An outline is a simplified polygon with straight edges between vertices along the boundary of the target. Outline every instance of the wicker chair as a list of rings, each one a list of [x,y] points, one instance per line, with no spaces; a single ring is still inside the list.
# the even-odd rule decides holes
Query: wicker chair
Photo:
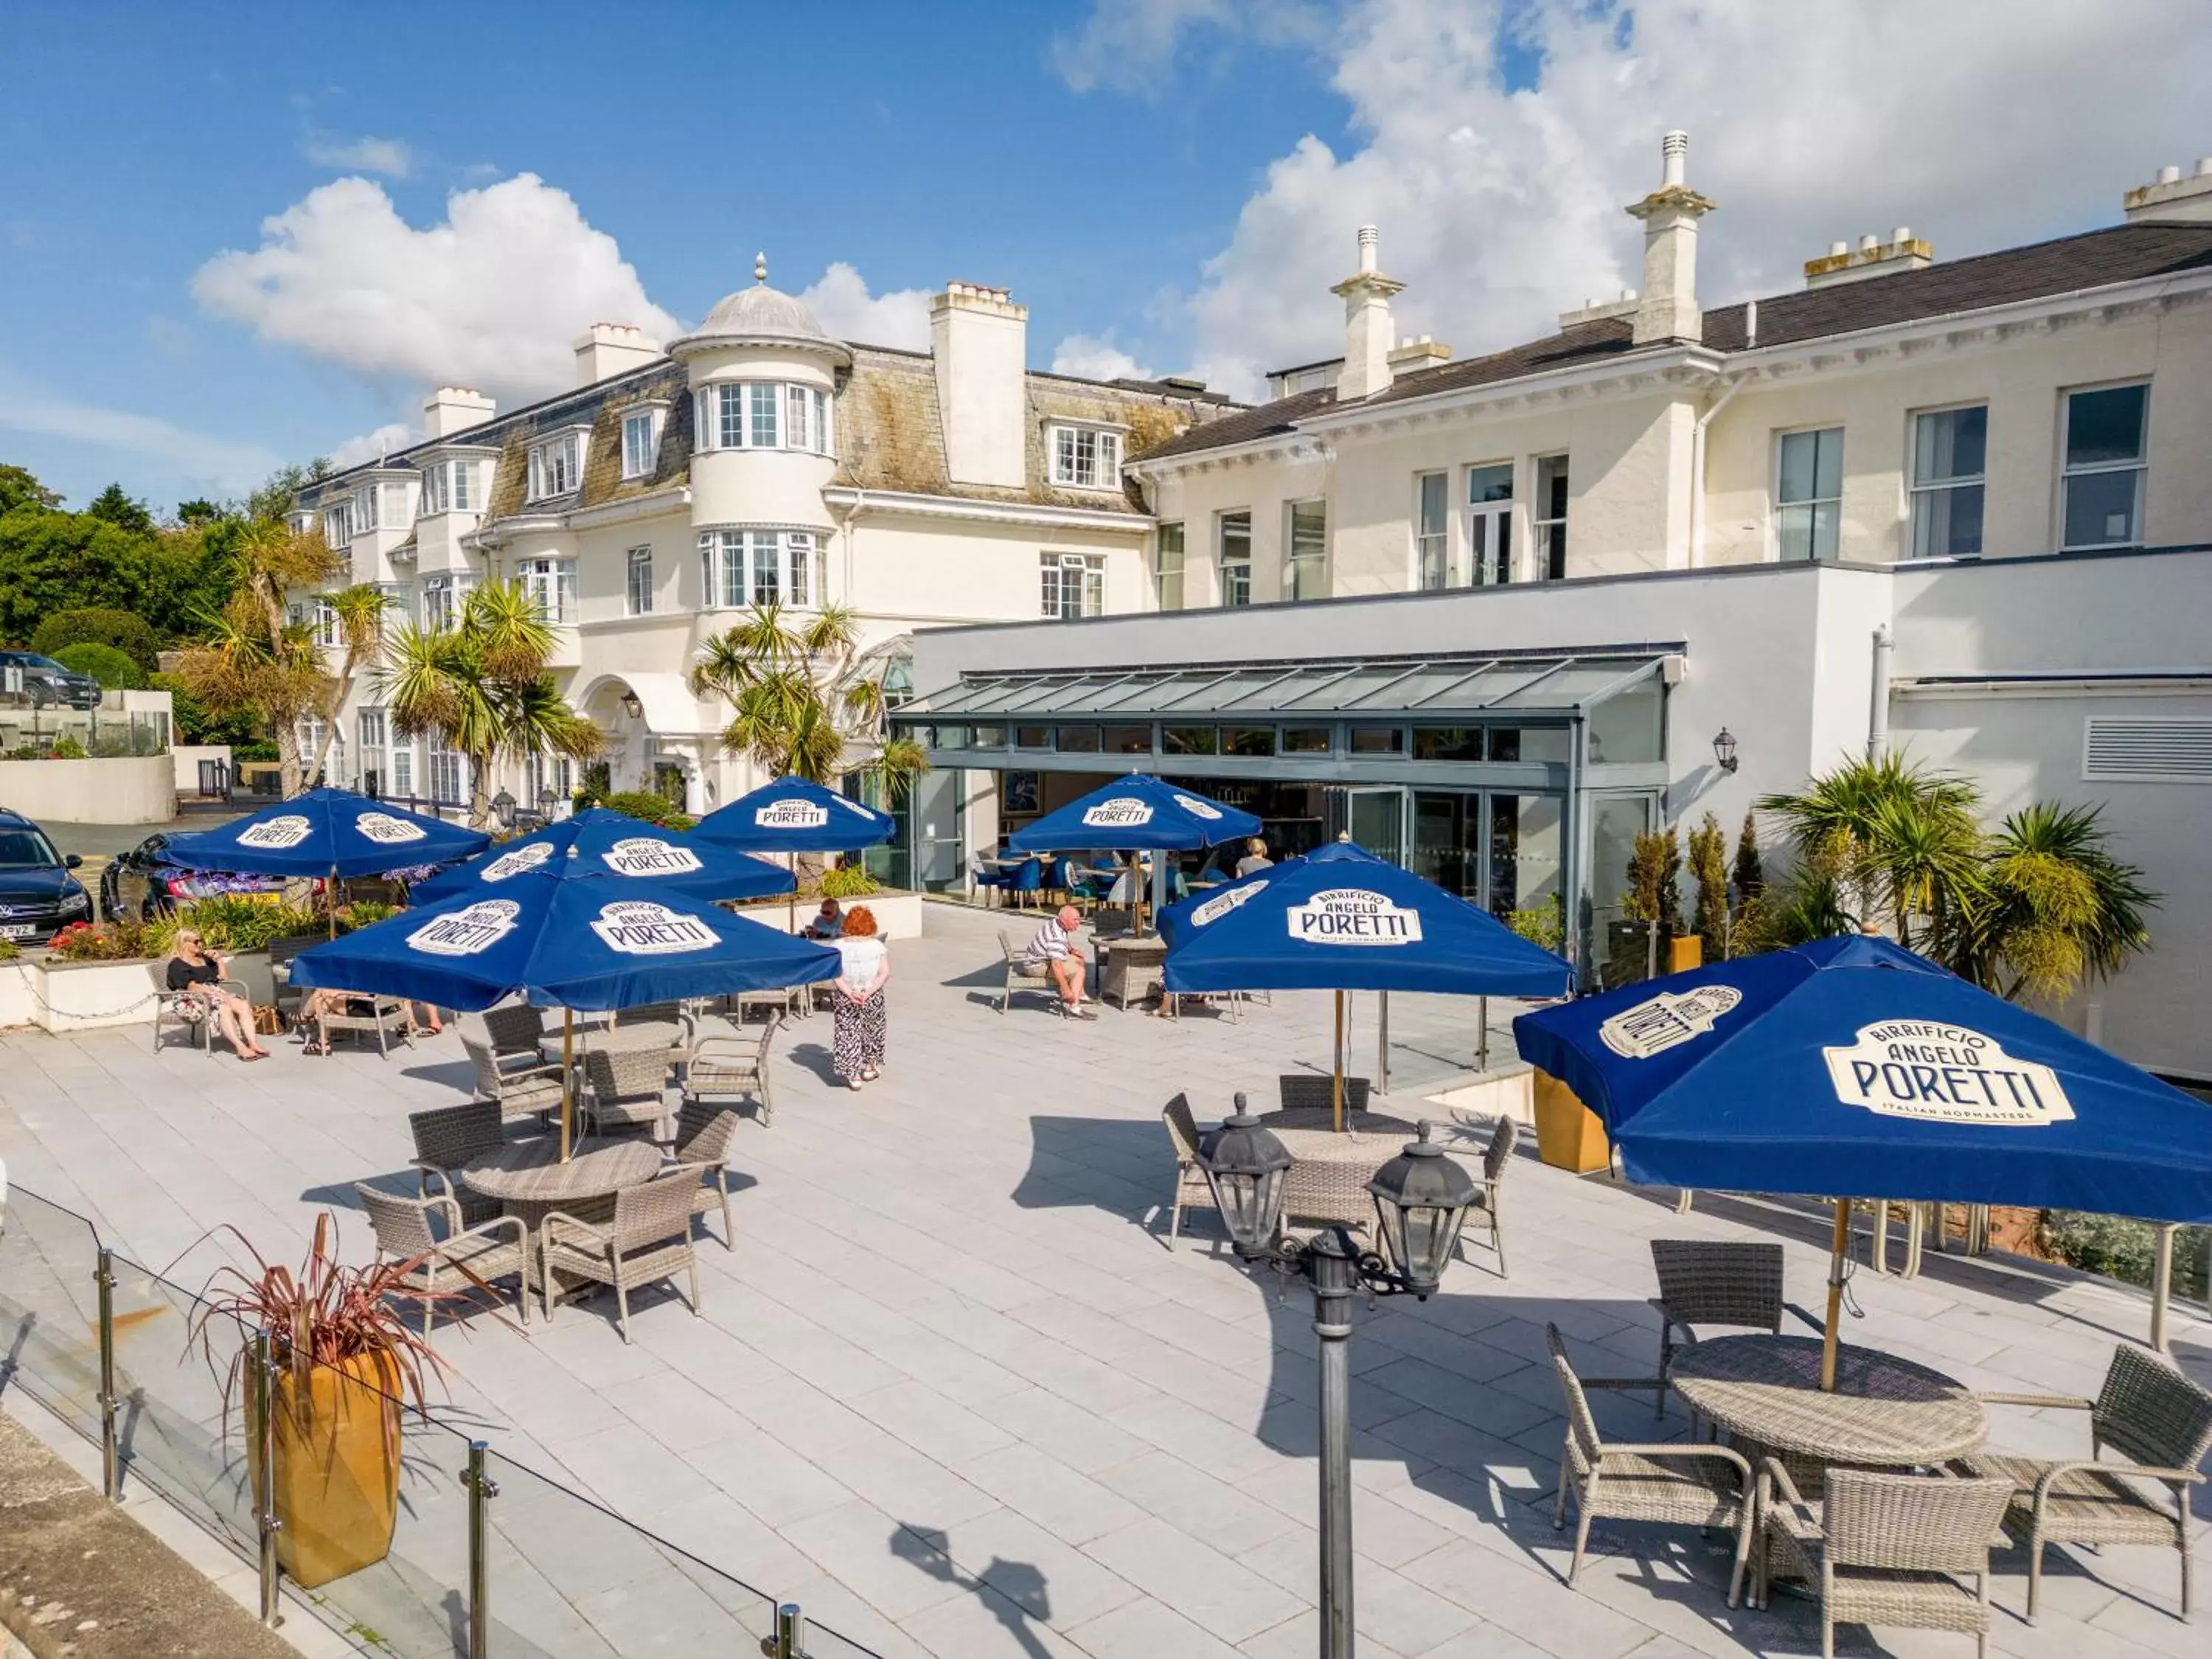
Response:
[[[1970,1474],[2001,1478],[2012,1492],[2007,1528],[2025,1540],[2029,1552],[2028,1619],[2034,1620],[2045,1547],[2050,1543],[2131,1544],[2174,1547],[2180,1554],[2180,1614],[2189,1618],[2191,1595],[2190,1487],[2206,1480],[2199,1467],[2212,1449],[2212,1394],[2145,1349],[2117,1346],[2098,1399],[1979,1393],[1983,1402],[2090,1412],[2091,1457],[2077,1462],[1978,1452],[1960,1462]],[[2107,1446],[2122,1455],[2124,1463],[2102,1462]],[[2154,1495],[2142,1482],[2166,1488]]]
[[[416,1112],[409,1119],[416,1148],[415,1163],[422,1194],[449,1200],[459,1208],[464,1224],[473,1226],[501,1213],[499,1203],[459,1184],[455,1177],[460,1168],[476,1157],[501,1147],[505,1139],[500,1109],[494,1101],[472,1101],[463,1104]]]
[[[526,1061],[532,1067],[544,1064],[540,1045],[546,1034],[546,1023],[543,1011],[525,1002],[489,1009],[476,1017],[481,1020],[487,1044],[502,1067],[516,1061]]]
[[[727,1159],[730,1145],[739,1121],[738,1114],[728,1108],[688,1102],[679,1109],[675,1141],[670,1155],[674,1166],[695,1170],[702,1178],[691,1202],[694,1216],[704,1215],[719,1202],[724,1224],[723,1240],[726,1249],[735,1249],[727,1182]]]
[[[563,1095],[562,1068],[558,1063],[538,1062],[525,1066],[503,1065],[489,1046],[464,1031],[461,1041],[475,1071],[478,1097],[496,1103],[504,1121],[547,1114],[558,1109]]]
[[[775,1038],[786,1023],[786,1016],[779,1013],[766,1024],[755,1040],[734,1036],[707,1036],[695,1044],[682,1071],[681,1103],[687,1107],[713,1099],[751,1098],[757,1101],[763,1127],[772,1125],[773,1108],[769,1058]]]
[[[2009,1481],[1893,1474],[1835,1468],[1826,1473],[1823,1501],[1807,1504],[1779,1459],[1768,1458],[1759,1479],[1759,1509],[1764,1538],[1753,1599],[1763,1605],[1771,1563],[1778,1564],[1819,1588],[1822,1659],[1833,1659],[1835,1625],[1839,1622],[1958,1632],[1976,1635],[1978,1659],[1987,1659],[1990,1622],[1990,1559],[2011,1492]]]
[[[1501,1279],[1509,1276],[1503,1240],[1500,1191],[1503,1176],[1510,1164],[1518,1137],[1518,1126],[1512,1118],[1500,1116],[1493,1129],[1492,1139],[1483,1155],[1483,1176],[1476,1200],[1467,1218],[1467,1226],[1486,1228],[1498,1258],[1498,1269]]]
[[[1650,1301],[1662,1318],[1655,1414],[1664,1416],[1678,1328],[1686,1346],[1696,1343],[1698,1325],[1734,1327],[1779,1334],[1784,1311],[1784,1250],[1778,1243],[1653,1239],[1650,1245],[1660,1294]]]
[[[540,1224],[543,1277],[548,1320],[562,1291],[557,1274],[614,1287],[622,1339],[629,1341],[628,1292],[637,1286],[673,1278],[680,1269],[689,1273],[690,1308],[696,1318],[701,1308],[697,1264],[691,1236],[694,1195],[699,1189],[695,1173],[672,1170],[639,1186],[623,1188],[615,1195],[611,1221],[592,1224],[563,1212],[550,1212]]]
[[[1003,1015],[1007,1012],[1012,995],[1020,991],[1034,991],[1045,997],[1054,1012],[1065,1014],[1066,1006],[1044,960],[1032,959],[1017,947],[1004,929],[998,933],[1004,963],[1004,979],[996,1010]]]
[[[1199,1164],[1199,1132],[1186,1095],[1179,1093],[1164,1108],[1163,1116],[1176,1164],[1167,1244],[1171,1251],[1179,1235],[1181,1221],[1188,1209],[1218,1210],[1211,1188]]]
[[[515,1299],[526,1326],[528,1320],[528,1240],[524,1224],[519,1218],[499,1217],[474,1226],[464,1226],[458,1207],[450,1200],[435,1197],[407,1199],[357,1183],[353,1189],[371,1223],[380,1261],[388,1258],[406,1265],[397,1288],[421,1300],[425,1340],[430,1338],[438,1304],[460,1298],[474,1289],[495,1296],[489,1289],[492,1281],[513,1274],[519,1281]],[[439,1239],[429,1223],[433,1213],[442,1214],[447,1224],[447,1236]]]
[[[1331,1110],[1334,1104],[1334,1079],[1332,1075],[1305,1073],[1278,1075],[1280,1109]],[[1346,1076],[1343,1080],[1344,1104],[1347,1115],[1367,1110],[1371,1085],[1368,1078]]]
[[[653,1048],[643,1049],[593,1049],[586,1055],[584,1068],[586,1087],[583,1113],[593,1133],[603,1133],[641,1128],[657,1136],[666,1115],[665,1094],[671,1056],[665,1049]]]
[[[189,1046],[198,1045],[212,1056],[214,1038],[219,1022],[211,1005],[211,994],[225,991],[246,1000],[248,988],[240,981],[225,979],[210,985],[202,985],[187,991],[155,990],[152,1047],[158,1052],[161,1045],[161,1033],[164,1022],[185,1030]],[[195,999],[205,1012],[200,1019],[187,1018],[184,1012],[188,999]],[[159,972],[166,975],[166,961]]]
[[[1731,1607],[1738,1601],[1757,1511],[1753,1471],[1746,1457],[1729,1447],[1704,1443],[1607,1444],[1600,1437],[1584,1388],[1642,1388],[1644,1380],[1580,1379],[1572,1368],[1557,1326],[1547,1325],[1547,1345],[1565,1399],[1568,1423],[1554,1507],[1553,1528],[1563,1528],[1571,1489],[1578,1511],[1575,1550],[1566,1583],[1572,1588],[1584,1558],[1591,1522],[1600,1517],[1734,1531],[1737,1540],[1728,1595]]]

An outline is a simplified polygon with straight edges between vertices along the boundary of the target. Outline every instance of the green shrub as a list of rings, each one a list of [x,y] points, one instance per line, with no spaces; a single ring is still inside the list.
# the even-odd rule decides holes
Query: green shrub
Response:
[[[373,900],[357,900],[340,908],[337,914],[338,931],[343,933],[369,927],[401,913],[401,906]]]
[[[2155,1227],[2150,1223],[2129,1218],[2066,1211],[2050,1211],[2045,1216],[2044,1246],[2054,1258],[2081,1270],[2147,1288],[2151,1283],[2155,1249]],[[2173,1294],[2177,1299],[2198,1300],[2205,1295],[2207,1240],[2212,1240],[2212,1228],[2184,1225],[2178,1231],[2173,1250]]]
[[[86,747],[73,733],[63,732],[53,740],[49,752],[51,758],[68,760],[89,758]]]
[[[135,921],[128,919],[111,923],[81,922],[59,931],[51,943],[54,954],[69,962],[134,960],[147,954],[143,927]]]
[[[63,651],[82,644],[98,644],[118,650],[131,659],[142,674],[151,675],[158,666],[159,640],[154,629],[138,615],[122,610],[91,608],[58,611],[44,618],[32,635],[32,650],[68,663]]]
[[[147,677],[142,669],[125,652],[111,646],[94,641],[69,645],[53,655],[64,666],[96,679],[103,690],[145,689]]]
[[[171,693],[174,742],[185,744],[229,744],[234,749],[254,741],[258,717],[249,712],[215,715],[173,676],[156,673],[149,677],[148,688]],[[270,757],[274,759],[274,744]]]
[[[814,886],[813,896],[842,900],[862,898],[881,891],[881,886],[861,864],[854,863],[824,872]]]
[[[313,934],[325,931],[322,921],[311,910],[248,896],[213,896],[179,908],[178,923],[195,927],[208,947],[225,953],[262,949],[276,939]]]
[[[1564,944],[1564,920],[1562,902],[1556,893],[1547,906],[1510,911],[1504,918],[1506,926],[1516,934],[1556,955],[1562,953]]]
[[[676,805],[657,793],[647,791],[619,792],[607,796],[599,803],[609,809],[664,828],[678,830],[688,830],[696,822]]]
[[[270,763],[280,759],[279,747],[273,739],[256,738],[232,744],[234,763],[253,762]]]
[[[20,948],[13,939],[0,938],[0,962],[13,960],[21,956]]]

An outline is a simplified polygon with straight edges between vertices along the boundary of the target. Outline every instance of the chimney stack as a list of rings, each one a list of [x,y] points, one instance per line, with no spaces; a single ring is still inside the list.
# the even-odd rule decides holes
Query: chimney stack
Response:
[[[1644,283],[1632,324],[1632,341],[1638,345],[1671,338],[1700,340],[1703,319],[1696,299],[1695,269],[1698,221],[1716,205],[1686,185],[1688,134],[1679,130],[1666,133],[1662,140],[1662,181],[1659,189],[1625,210],[1644,224]]]
[[[954,281],[931,301],[932,348],[949,477],[956,483],[1019,489],[1026,484],[1026,307],[1011,302],[1010,291]]]
[[[1395,338],[1389,300],[1403,289],[1405,284],[1382,274],[1378,268],[1378,230],[1370,224],[1358,228],[1358,266],[1354,276],[1334,286],[1331,291],[1346,301],[1345,363],[1335,388],[1338,401],[1360,401],[1388,388],[1394,382],[1390,355]]]
[[[576,386],[586,386],[657,360],[662,354],[662,348],[635,325],[595,322],[574,343]]]
[[[2164,166],[2153,183],[2128,191],[2124,197],[2124,219],[2130,223],[2146,222],[2212,222],[2212,155],[2197,160],[2193,174],[2185,176],[2178,166]]]
[[[472,388],[441,386],[423,403],[424,438],[434,441],[489,422],[496,410],[495,401]]]
[[[1863,234],[1855,250],[1847,241],[1832,241],[1827,255],[1804,263],[1803,269],[1808,289],[1925,268],[1932,262],[1932,245],[1924,239],[1915,238],[1909,227],[1895,227],[1887,243],[1874,234]]]

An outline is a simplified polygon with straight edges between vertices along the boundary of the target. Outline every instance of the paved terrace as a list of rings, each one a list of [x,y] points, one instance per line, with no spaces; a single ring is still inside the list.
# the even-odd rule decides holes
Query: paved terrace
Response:
[[[1210,1121],[1239,1087],[1266,1097],[1279,1070],[1328,1065],[1327,998],[1280,994],[1244,1018],[1054,1020],[1031,1003],[1001,1018],[978,988],[997,981],[993,918],[933,908],[927,938],[896,944],[889,1073],[857,1096],[828,1083],[828,1018],[802,1022],[776,1057],[777,1124],[738,1136],[738,1249],[703,1244],[704,1318],[664,1291],[641,1299],[629,1348],[596,1303],[521,1331],[479,1317],[437,1338],[455,1368],[451,1419],[884,1655],[1275,1659],[1315,1650],[1315,1394],[1307,1297],[1277,1297],[1206,1242],[1160,1244],[1171,1166],[1158,1111],[1180,1089]],[[1656,1352],[1647,1240],[1656,1235],[1787,1238],[1792,1299],[1817,1306],[1825,1270],[1820,1221],[1780,1207],[1710,1198],[1678,1217],[1671,1197],[1565,1176],[1522,1157],[1506,1181],[1510,1279],[1478,1247],[1433,1301],[1362,1307],[1354,1348],[1358,1619],[1366,1659],[1618,1659],[1814,1651],[1811,1609],[1782,1598],[1765,1614],[1725,1608],[1726,1553],[1692,1534],[1600,1523],[1580,1594],[1562,1586],[1567,1553],[1547,1510],[1563,1430],[1542,1326],[1558,1321],[1587,1373],[1649,1375]],[[296,1258],[316,1206],[344,1204],[356,1178],[408,1187],[408,1110],[459,1099],[469,1073],[451,1035],[381,1061],[372,1051],[311,1060],[289,1047],[260,1066],[149,1044],[144,1027],[70,1038],[0,1036],[0,1149],[16,1183],[83,1212],[141,1262],[161,1266],[226,1222],[276,1259]],[[2113,1340],[2143,1330],[2142,1300],[2064,1273],[1936,1256],[1917,1283],[1857,1276],[1865,1316],[1849,1333],[1986,1388],[2094,1392]],[[2041,1626],[2023,1623],[2024,1559],[2001,1557],[1996,1650],[2021,1656],[2203,1653],[2204,1632],[2172,1617],[2177,1565],[2169,1552],[2053,1553]],[[677,1600],[623,1595],[580,1561],[556,1577],[561,1626],[539,1638],[559,1652],[691,1652]],[[1437,1079],[1468,1048],[1468,1005],[1397,999],[1401,1077]],[[2000,1409],[1994,1439],[2025,1450],[2081,1454],[2083,1424]],[[1849,1651],[1961,1655],[1965,1638],[1845,1631]],[[1642,1396],[1599,1397],[1608,1433],[1656,1438]],[[2200,1376],[2212,1374],[2212,1327],[2181,1316],[2176,1350]],[[1361,999],[1355,1054],[1372,1060],[1371,1003]],[[219,1249],[203,1242],[176,1276],[196,1279]],[[367,1225],[352,1218],[343,1243],[365,1255]]]

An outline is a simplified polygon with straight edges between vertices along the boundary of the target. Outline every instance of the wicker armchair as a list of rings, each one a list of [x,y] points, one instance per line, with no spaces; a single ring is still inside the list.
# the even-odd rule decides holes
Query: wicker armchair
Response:
[[[1045,997],[1054,1012],[1065,1014],[1065,1004],[1045,960],[1030,958],[1022,949],[1018,949],[1003,929],[998,933],[1004,963],[1004,978],[996,1011],[1006,1014],[1012,995],[1020,991],[1034,991]]]
[[[1737,1539],[1728,1595],[1731,1607],[1738,1601],[1755,1519],[1757,1491],[1750,1463],[1729,1447],[1703,1443],[1607,1444],[1599,1435],[1584,1388],[1648,1387],[1645,1382],[1593,1379],[1586,1385],[1572,1368],[1557,1325],[1547,1325],[1547,1346],[1565,1399],[1568,1422],[1555,1501],[1553,1527],[1563,1528],[1571,1489],[1578,1511],[1575,1550],[1566,1583],[1572,1588],[1584,1558],[1591,1522],[1598,1517],[1731,1530]]]
[[[190,1046],[198,1045],[212,1056],[214,1036],[219,1023],[210,1002],[213,993],[227,992],[246,1000],[249,990],[240,981],[225,979],[210,985],[201,985],[186,991],[155,990],[152,1047],[160,1050],[163,1023],[185,1030]],[[198,1019],[188,1018],[183,1011],[194,999],[205,1013]],[[159,971],[166,975],[166,961]]]
[[[545,1216],[540,1225],[543,1275],[548,1320],[561,1294],[560,1275],[614,1287],[623,1341],[629,1343],[629,1291],[635,1287],[673,1278],[680,1269],[689,1273],[690,1310],[696,1317],[701,1305],[696,1259],[691,1238],[694,1194],[699,1189],[695,1174],[672,1170],[640,1186],[624,1188],[615,1195],[612,1220],[594,1225],[558,1210]]]
[[[521,1060],[532,1066],[543,1064],[541,1044],[548,1031],[543,1010],[525,1003],[515,1003],[486,1010],[479,1015],[488,1046],[502,1067]]]
[[[1779,1459],[1768,1458],[1759,1479],[1759,1508],[1764,1537],[1753,1600],[1764,1604],[1771,1562],[1802,1577],[1820,1591],[1822,1659],[1832,1659],[1837,1622],[1959,1632],[1976,1635],[1978,1659],[1987,1659],[1990,1622],[1990,1558],[2012,1489],[2006,1480],[1904,1475],[1838,1468],[1827,1471],[1822,1502],[1807,1504]]]
[[[1483,1175],[1474,1206],[1467,1216],[1466,1228],[1486,1228],[1498,1258],[1498,1270],[1502,1279],[1509,1275],[1503,1241],[1500,1192],[1503,1176],[1510,1164],[1518,1137],[1518,1126],[1513,1119],[1501,1116],[1495,1125],[1490,1143],[1483,1155]],[[1467,1235],[1464,1229],[1461,1238],[1464,1242]]]
[[[558,1110],[563,1095],[562,1068],[558,1063],[535,1063],[525,1066],[503,1065],[489,1046],[464,1030],[461,1042],[474,1068],[478,1097],[496,1103],[503,1120],[510,1121]]]
[[[1279,1085],[1281,1110],[1316,1109],[1327,1111],[1333,1109],[1334,1079],[1331,1075],[1310,1073],[1279,1074]],[[1343,1080],[1344,1106],[1347,1115],[1367,1110],[1371,1084],[1368,1078],[1346,1076]]]
[[[1655,1414],[1664,1416],[1678,1328],[1686,1346],[1695,1343],[1697,1325],[1734,1327],[1779,1334],[1784,1311],[1784,1250],[1778,1243],[1653,1239],[1650,1245],[1660,1294],[1650,1300],[1662,1319]]]
[[[1179,1093],[1164,1108],[1163,1117],[1176,1164],[1167,1244],[1171,1251],[1179,1235],[1182,1218],[1188,1209],[1218,1210],[1212,1191],[1199,1163],[1199,1132],[1186,1095]]]
[[[727,1179],[727,1160],[730,1145],[739,1121],[738,1114],[728,1108],[688,1102],[679,1109],[675,1143],[670,1154],[673,1166],[696,1171],[702,1180],[691,1200],[694,1216],[704,1215],[719,1202],[724,1225],[723,1241],[727,1249],[734,1249]]]
[[[2034,1620],[2045,1547],[2050,1543],[2135,1544],[2175,1547],[2180,1556],[2180,1615],[2189,1618],[2191,1595],[2190,1487],[2206,1480],[2199,1467],[2212,1449],[2212,1395],[2171,1365],[2139,1347],[2117,1346],[2098,1399],[1979,1393],[1983,1402],[2090,1412],[2091,1457],[2075,1462],[1980,1452],[1960,1461],[1967,1473],[2006,1481],[2011,1493],[2006,1526],[2027,1543],[2030,1567],[2027,1612]],[[2107,1446],[2122,1455],[2123,1463],[2101,1461]]]
[[[515,1217],[499,1217],[474,1226],[464,1226],[458,1207],[450,1200],[435,1197],[407,1199],[357,1183],[353,1190],[370,1220],[380,1261],[389,1258],[406,1265],[398,1284],[402,1292],[421,1299],[424,1340],[430,1338],[439,1303],[458,1300],[473,1290],[493,1295],[491,1282],[511,1274],[519,1279],[515,1299],[526,1326],[528,1320],[528,1241],[524,1224]],[[441,1213],[448,1223],[446,1237],[439,1239],[429,1224],[432,1213]]]
[[[586,1098],[582,1110],[592,1133],[602,1134],[641,1127],[657,1136],[666,1115],[665,1093],[670,1062],[669,1051],[658,1048],[641,1049],[592,1049],[585,1058]]]
[[[683,1073],[681,1102],[686,1107],[712,1099],[757,1099],[763,1127],[772,1125],[773,1104],[769,1060],[773,1042],[786,1023],[786,1016],[779,1014],[769,1020],[755,1040],[734,1036],[708,1036],[699,1041],[691,1050]]]
[[[505,1138],[500,1110],[495,1102],[473,1101],[459,1105],[410,1113],[409,1120],[416,1147],[415,1163],[422,1194],[451,1200],[458,1208],[464,1224],[471,1226],[500,1214],[499,1203],[457,1183],[458,1170],[474,1158],[502,1146]]]

